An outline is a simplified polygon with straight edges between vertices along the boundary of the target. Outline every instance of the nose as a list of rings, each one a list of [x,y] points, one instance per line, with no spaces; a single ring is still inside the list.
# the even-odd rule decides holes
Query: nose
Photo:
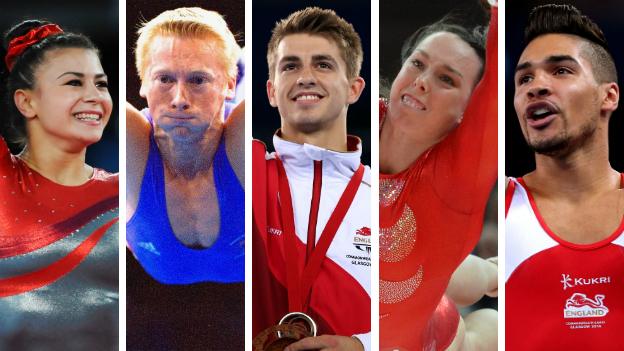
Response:
[[[544,78],[542,74],[537,74],[529,84],[530,85],[527,91],[528,98],[532,98],[548,96],[552,93],[548,83],[548,80]]]
[[[413,85],[419,90],[424,93],[428,92],[429,90],[428,84],[429,84],[427,76],[424,72],[423,74],[418,75],[414,80]]]
[[[180,111],[188,110],[190,107],[187,90],[184,84],[176,84],[175,89],[173,100],[171,102],[171,108],[175,110]]]
[[[316,84],[316,78],[313,71],[309,68],[304,68],[300,69],[300,74],[296,82],[298,86],[312,86]]]
[[[543,87],[534,87],[529,89],[527,93],[530,98],[542,97],[550,95],[550,89],[542,86]]]
[[[85,86],[83,98],[85,102],[99,103],[104,100],[106,95],[108,94],[108,90],[103,90],[94,83],[86,83]]]

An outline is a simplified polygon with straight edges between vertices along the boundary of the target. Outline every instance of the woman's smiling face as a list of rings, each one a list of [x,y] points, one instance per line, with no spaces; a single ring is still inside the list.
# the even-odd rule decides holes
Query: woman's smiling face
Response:
[[[29,121],[27,126],[29,137],[35,131],[38,136],[42,135],[74,144],[87,146],[99,141],[112,112],[112,100],[108,90],[107,76],[104,72],[97,54],[95,50],[80,48],[63,48],[51,50],[45,54],[43,62],[39,64],[34,73],[35,80],[33,89],[29,92],[30,98],[30,109],[25,115]]]

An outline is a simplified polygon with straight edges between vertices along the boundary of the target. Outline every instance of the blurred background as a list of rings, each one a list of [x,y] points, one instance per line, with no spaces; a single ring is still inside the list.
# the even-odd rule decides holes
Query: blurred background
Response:
[[[273,151],[272,144],[272,136],[280,126],[280,118],[277,109],[270,106],[266,92],[266,82],[268,78],[268,65],[266,60],[267,48],[272,30],[277,21],[285,18],[292,13],[309,6],[315,6],[334,10],[337,14],[352,24],[361,38],[364,55],[360,76],[366,81],[366,86],[358,102],[348,107],[347,130],[349,134],[356,135],[362,139],[362,163],[370,166],[371,110],[370,74],[371,16],[371,3],[351,0],[347,1],[312,0],[306,1],[267,0],[265,1],[252,1],[253,29],[253,64],[252,91],[253,106],[252,134],[255,139],[262,140],[267,146],[269,151]]]
[[[614,58],[621,90],[624,67],[624,57],[623,48],[620,41],[624,36],[624,27],[622,21],[621,1],[615,0],[591,1],[592,0],[560,1],[553,0],[543,1],[528,0],[530,1],[508,1],[506,9],[506,27],[505,34],[506,38],[505,59],[505,112],[506,116],[505,139],[505,171],[508,176],[519,177],[533,170],[535,166],[533,152],[527,147],[519,125],[513,104],[514,92],[514,70],[524,47],[524,30],[529,12],[537,5],[552,3],[573,5],[590,18],[602,29],[607,39]],[[610,159],[612,167],[618,171],[624,171],[624,109],[624,101],[620,90],[620,107],[611,117],[609,130],[610,138]]]
[[[119,99],[119,69],[118,65],[119,59],[119,2],[115,0],[94,0],[90,1],[70,0],[58,1],[32,0],[27,1],[11,1],[9,6],[5,2],[0,11],[0,29],[3,35],[14,25],[26,19],[44,19],[58,24],[66,31],[81,33],[89,37],[100,50],[101,62],[109,81],[109,91],[112,97],[114,106],[110,121],[104,132],[102,140],[87,149],[87,163],[111,172],[118,172],[119,138],[119,117],[118,113]],[[6,114],[6,101],[2,101],[1,113]],[[11,147],[13,153],[19,152],[17,148]],[[3,95],[2,100],[6,99]]]

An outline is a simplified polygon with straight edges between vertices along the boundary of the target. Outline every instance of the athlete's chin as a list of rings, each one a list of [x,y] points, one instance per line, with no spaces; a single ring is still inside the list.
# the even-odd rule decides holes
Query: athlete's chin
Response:
[[[535,153],[547,156],[553,157],[557,157],[564,156],[568,152],[570,145],[569,139],[565,138],[559,138],[555,137],[555,138],[536,140],[529,140],[529,146]]]
[[[200,145],[205,138],[205,134],[201,131],[194,130],[189,128],[182,127],[178,127],[167,130],[165,134],[167,138],[174,146],[188,148],[192,148]]]
[[[102,133],[100,132],[94,132],[96,133],[86,134],[88,135],[82,134],[80,135],[75,138],[77,144],[81,144],[85,147],[87,147],[100,141],[102,137]]]
[[[304,133],[312,133],[322,131],[328,123],[327,119],[317,115],[300,115],[293,118],[290,124],[298,131]]]
[[[594,123],[588,123],[581,127],[580,130],[571,133],[566,130],[563,130],[553,135],[537,137],[529,133],[529,145],[536,153],[556,157],[565,157],[586,146],[596,140],[597,140],[596,135],[597,125]]]
[[[319,123],[310,122],[306,123],[302,123],[298,123],[296,126],[297,131],[302,133],[309,134],[319,132],[323,130],[323,124]]]

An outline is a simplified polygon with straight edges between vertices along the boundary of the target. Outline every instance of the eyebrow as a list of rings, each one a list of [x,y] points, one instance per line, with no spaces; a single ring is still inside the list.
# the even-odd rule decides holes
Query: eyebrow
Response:
[[[166,74],[177,76],[181,75],[185,76],[196,75],[215,76],[215,75],[212,71],[199,70],[185,71],[181,72],[177,70],[163,69],[158,69],[160,70],[153,71],[152,70],[151,75],[155,75]]]
[[[335,64],[338,62],[330,55],[326,55],[322,54],[320,55],[315,55],[312,57],[312,61],[314,62],[323,61],[329,61]]]
[[[329,61],[336,65],[337,65],[337,62],[332,55],[320,54],[318,55],[314,55],[312,56],[312,60],[313,62],[324,61]],[[293,55],[289,55],[291,56],[284,56],[281,60],[280,58],[279,64],[282,64],[288,62],[300,62],[302,61],[300,57]]]
[[[293,55],[289,56],[284,56],[281,60],[280,58],[279,64],[285,63],[286,62],[299,62],[302,60],[298,57]]]
[[[57,79],[58,79],[66,75],[74,75],[80,78],[84,78],[85,76],[85,74],[78,72],[74,72],[68,71],[70,72],[65,72],[58,76]],[[95,75],[95,78],[107,78],[107,75],[103,73],[100,73]]]
[[[546,59],[542,61],[546,64],[553,64],[558,63],[565,62],[567,61],[572,62],[578,65],[581,64],[575,58],[569,55],[551,55],[546,58]],[[515,69],[516,74],[519,71],[527,69],[532,67],[533,65],[534,64],[529,61],[518,64]]]
[[[463,79],[464,78],[462,74],[457,70],[448,64],[443,64],[443,67],[447,70],[457,75],[461,78]],[[417,49],[414,50],[417,51],[427,58],[427,59],[431,59],[430,58],[429,54],[425,51],[417,48]]]
[[[208,80],[209,82],[213,82],[216,78],[216,75],[211,72],[204,71],[200,70],[195,70],[187,73],[185,75],[186,78],[193,77],[201,77]]]

